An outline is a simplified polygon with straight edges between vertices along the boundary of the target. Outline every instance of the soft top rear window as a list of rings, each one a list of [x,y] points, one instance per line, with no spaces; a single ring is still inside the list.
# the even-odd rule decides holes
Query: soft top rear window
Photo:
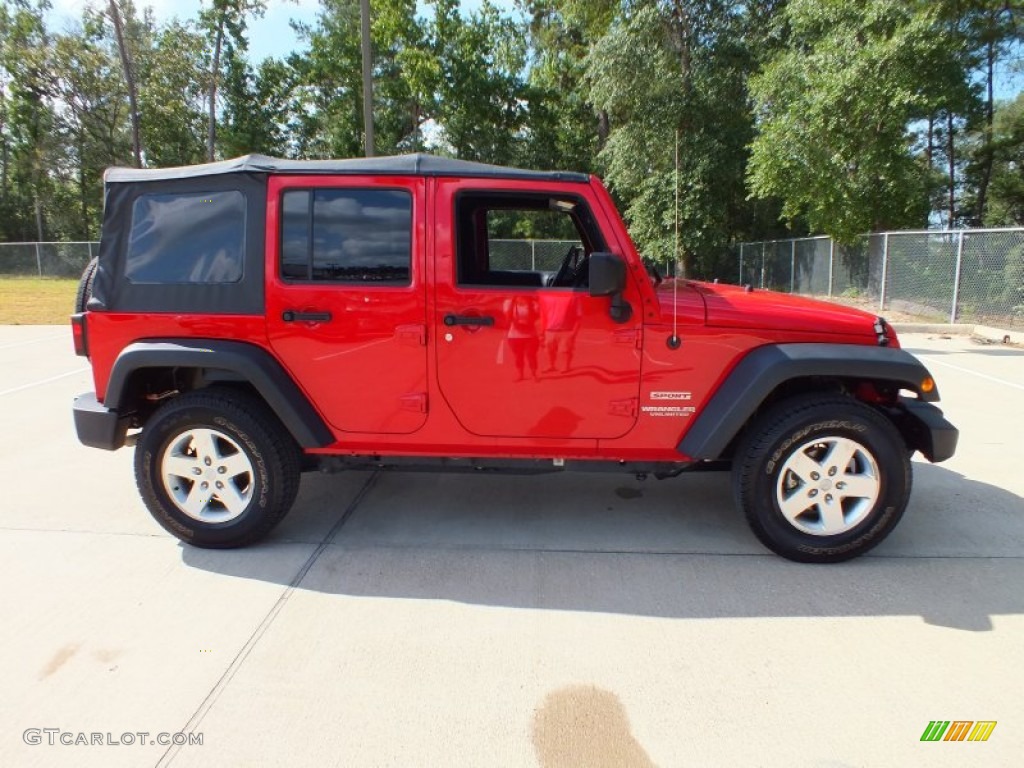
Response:
[[[234,283],[242,279],[245,248],[246,214],[245,197],[240,191],[228,191],[158,194],[142,194],[134,200],[125,268],[125,277],[134,284],[155,284]]]

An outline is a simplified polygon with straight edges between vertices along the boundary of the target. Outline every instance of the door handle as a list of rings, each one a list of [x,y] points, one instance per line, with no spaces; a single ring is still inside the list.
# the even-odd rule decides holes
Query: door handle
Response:
[[[282,313],[282,320],[285,322],[308,322],[312,323],[329,322],[332,318],[331,312],[302,312],[291,310],[287,310]]]
[[[493,326],[496,320],[491,316],[464,315],[446,314],[443,319],[444,324],[449,327],[456,326]]]

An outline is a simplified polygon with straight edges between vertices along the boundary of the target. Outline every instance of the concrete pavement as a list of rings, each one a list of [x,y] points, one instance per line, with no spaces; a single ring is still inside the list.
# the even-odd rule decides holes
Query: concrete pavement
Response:
[[[79,447],[71,429],[70,399],[92,385],[63,328],[0,328],[0,454],[8,486],[0,497],[0,559],[9,584],[0,597],[0,765],[349,766],[800,766],[1016,766],[1024,749],[1024,508],[1024,351],[957,338],[903,336],[938,379],[945,411],[962,432],[959,454],[939,467],[915,461],[915,487],[906,517],[887,541],[860,561],[825,567],[791,564],[763,550],[734,509],[726,474],[695,475],[662,482],[605,474],[510,478],[402,473],[306,476],[295,509],[268,542],[246,550],[214,553],[181,546],[150,520],[135,492],[129,450],[109,454]],[[25,730],[48,728],[75,735],[145,733],[201,733],[202,745],[73,745],[25,744]],[[933,719],[999,721],[988,743],[921,743],[921,733]]]

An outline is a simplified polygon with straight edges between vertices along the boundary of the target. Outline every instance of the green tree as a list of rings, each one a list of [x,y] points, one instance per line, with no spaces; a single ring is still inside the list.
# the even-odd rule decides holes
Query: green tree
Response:
[[[172,21],[158,29],[149,18],[136,25],[138,60],[142,130],[145,137],[145,164],[153,168],[199,163],[206,159],[207,122],[205,109],[206,75],[209,70],[209,55],[206,37],[192,22]]]
[[[988,226],[1024,226],[1024,93],[1013,101],[997,104],[994,116],[992,149],[993,167],[989,193],[990,200],[984,224]]]
[[[438,63],[431,54],[425,25],[416,15],[415,0],[391,0],[373,4],[372,25],[375,129],[377,149],[382,152],[407,152],[421,149],[424,142],[423,127],[436,111],[436,94],[439,72]]]
[[[229,62],[222,89],[223,103],[218,142],[223,156],[232,157],[255,152],[272,155],[288,154],[287,135],[294,71],[283,62],[272,58],[266,59],[255,69],[244,58],[233,56]]]
[[[63,149],[58,163],[50,172],[61,179],[65,204],[56,206],[53,215],[64,235],[77,239],[97,239],[102,205],[102,178],[105,167],[126,162],[131,155],[131,137],[126,127],[128,120],[127,98],[118,51],[112,39],[109,19],[101,13],[86,7],[80,25],[55,37],[53,43],[53,96],[57,104],[55,128]]]
[[[965,128],[970,131],[963,174],[966,188],[963,201],[964,217],[969,224],[978,225],[988,219],[989,191],[995,169],[997,147],[994,129],[996,108],[995,91],[996,69],[998,64],[1014,54],[1014,47],[1020,44],[1024,19],[1024,0],[963,0],[955,4],[964,19],[961,30],[964,67],[973,77],[976,87],[975,109],[968,115]]]
[[[123,75],[128,96],[131,125],[133,157],[135,167],[142,167],[141,119],[139,112],[138,87],[135,44],[137,40],[138,24],[135,23],[135,8],[131,2],[117,2],[117,0],[108,0],[108,12],[112,24]]]
[[[360,155],[362,146],[361,115],[361,95],[359,35],[359,0],[322,0],[320,11],[315,25],[299,25],[298,30],[309,46],[308,52],[289,56],[289,64],[296,72],[296,88],[293,106],[295,147],[298,155],[308,157],[354,157]]]
[[[751,82],[759,131],[753,142],[749,176],[751,189],[756,196],[777,196],[784,201],[783,213],[789,220],[805,214],[810,227],[848,242],[865,231],[926,224],[928,212],[928,171],[910,152],[909,122],[927,117],[948,95],[950,82],[964,74],[946,33],[939,7],[933,3],[878,0],[850,3],[840,0],[791,0],[783,13],[789,42]]]
[[[293,101],[294,143],[298,154],[316,157],[352,157],[361,155],[363,150],[360,30],[359,0],[324,0],[315,25],[298,27],[310,47],[306,55],[293,55],[288,59],[296,78]],[[378,153],[389,154],[422,148],[424,141],[422,131],[425,123],[433,116],[439,69],[422,23],[417,17],[415,0],[388,0],[374,3],[371,33],[373,54],[375,143]]]
[[[741,228],[746,194],[744,179],[748,144],[752,135],[752,121],[745,94],[747,77],[756,63],[746,42],[752,33],[751,5],[735,0],[711,0],[697,4],[673,0],[634,1],[595,44],[587,58],[587,75],[592,103],[609,114],[610,132],[600,158],[606,176],[620,200],[634,239],[645,253],[660,260],[674,255],[676,177],[674,143],[679,135],[680,257],[687,275],[706,271],[713,254]]]
[[[989,192],[989,204],[984,224],[988,226],[1024,226],[1024,93],[1012,101],[997,103],[994,115],[991,148],[993,163]],[[1024,246],[1016,246],[1005,252],[1005,265],[1002,277],[1002,290],[1007,301],[1017,316],[1024,316]]]
[[[248,45],[245,35],[248,16],[260,17],[266,10],[266,0],[210,0],[210,6],[199,13],[199,25],[206,31],[212,47],[207,89],[207,161],[214,161],[216,154],[217,117],[217,96],[226,62],[229,72],[233,65],[236,70],[240,64],[238,60],[247,50]],[[224,57],[226,47],[228,55]]]
[[[526,0],[521,5],[529,20],[531,55],[526,91],[527,111],[527,139],[520,161],[523,165],[543,169],[596,170],[596,156],[607,140],[609,131],[608,112],[593,105],[585,80],[587,52],[590,44],[606,33],[621,4],[616,0]]]
[[[477,11],[465,16],[460,12],[457,0],[433,0],[434,15],[430,28],[431,43],[440,71],[435,118],[442,132],[441,149],[461,158],[501,164],[515,163],[524,142],[527,116],[524,73],[527,55],[525,30],[510,17],[502,14],[487,0]]]
[[[4,212],[9,218],[1,224],[10,238],[44,240],[50,233],[45,214],[54,190],[48,169],[54,165],[58,152],[53,129],[55,118],[50,99],[53,88],[51,40],[43,18],[50,5],[44,0],[33,4],[25,0],[4,1],[0,8],[0,69],[4,86],[5,128],[3,183]]]

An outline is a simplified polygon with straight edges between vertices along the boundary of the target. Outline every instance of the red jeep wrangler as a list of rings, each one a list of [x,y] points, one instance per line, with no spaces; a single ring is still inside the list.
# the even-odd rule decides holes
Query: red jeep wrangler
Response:
[[[75,399],[74,416],[80,442],[109,450],[136,443],[135,474],[143,500],[157,521],[175,536],[200,547],[238,547],[262,539],[290,510],[302,471],[403,468],[531,473],[607,469],[666,478],[688,470],[732,468],[735,497],[761,542],[784,557],[802,561],[839,561],[858,555],[880,542],[897,523],[908,501],[914,450],[937,462],[953,455],[958,434],[933,404],[939,396],[928,370],[902,349],[886,321],[853,309],[746,288],[667,279],[649,275],[601,181],[588,175],[520,170],[421,155],[335,161],[286,161],[257,156],[183,169],[108,171],[100,255],[83,278],[78,312],[72,319],[77,353],[91,358],[96,391]]]

